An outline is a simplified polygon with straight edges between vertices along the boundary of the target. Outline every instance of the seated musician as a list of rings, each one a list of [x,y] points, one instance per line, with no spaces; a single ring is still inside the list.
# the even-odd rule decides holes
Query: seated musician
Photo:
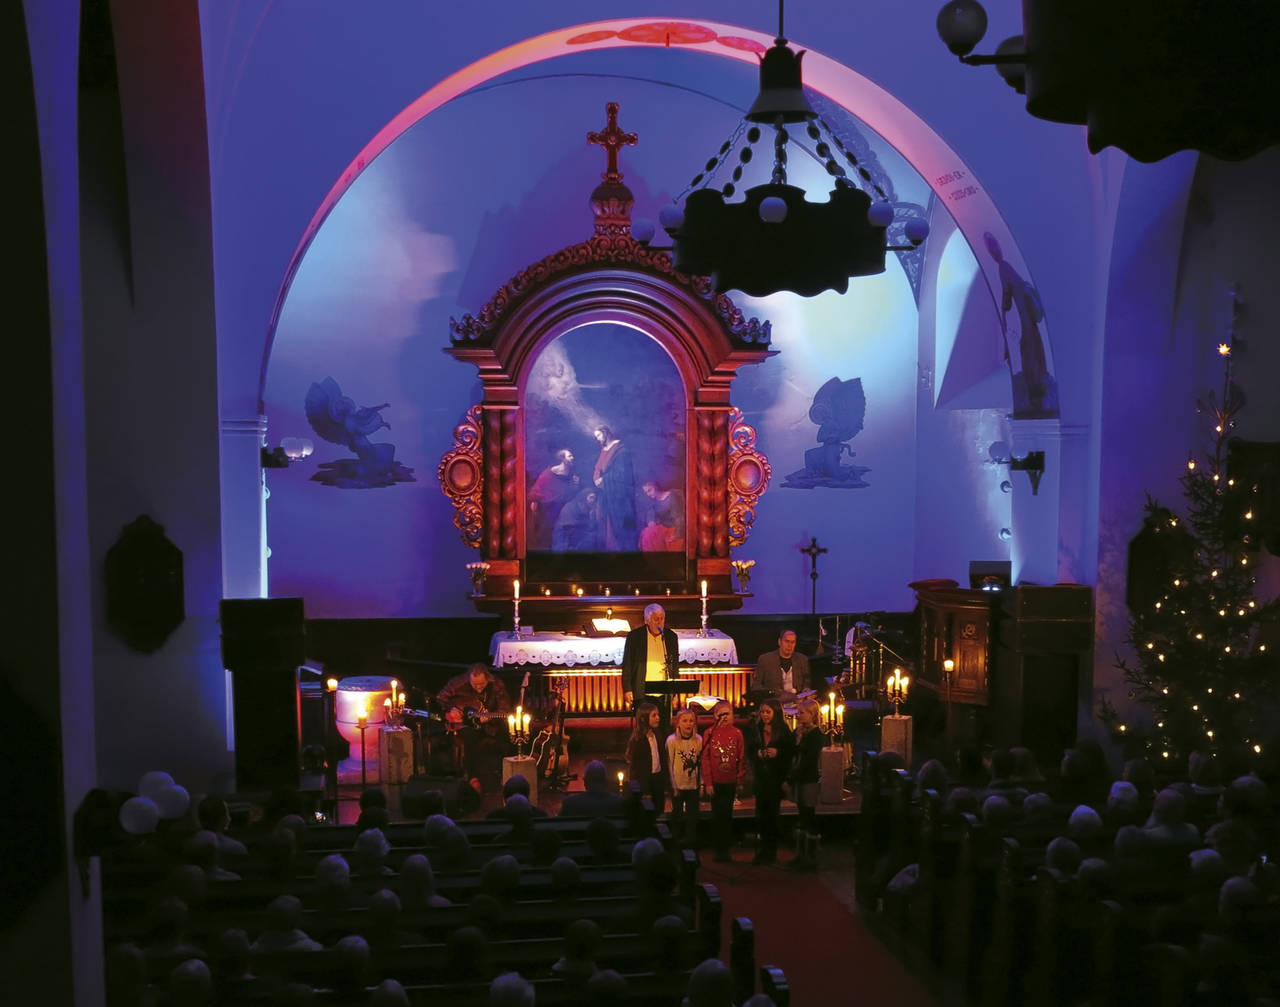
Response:
[[[646,700],[645,682],[673,680],[679,678],[679,641],[674,631],[665,628],[665,611],[662,606],[655,603],[644,608],[645,625],[632,630],[625,639],[621,668],[625,703],[632,708],[646,701],[653,702],[659,709],[661,721],[660,736],[666,738],[672,700],[670,695],[655,694]]]
[[[484,663],[475,663],[463,674],[450,679],[437,696],[437,702],[444,711],[446,722],[462,744],[463,769],[468,777],[491,778],[500,773],[501,759],[509,747],[506,718],[513,710],[505,686]]]
[[[792,629],[784,629],[778,639],[779,648],[761,655],[753,672],[751,689],[770,692],[776,697],[789,699],[811,687],[808,659],[805,655],[797,652],[797,635]]]

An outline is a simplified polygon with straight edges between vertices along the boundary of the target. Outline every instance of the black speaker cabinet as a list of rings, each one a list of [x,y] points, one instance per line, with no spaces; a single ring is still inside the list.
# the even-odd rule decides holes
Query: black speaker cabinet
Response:
[[[222,647],[224,666],[232,672],[237,789],[242,792],[263,791],[299,787],[300,705],[297,668],[305,659],[305,640],[302,598],[276,599],[229,599],[221,601]]]

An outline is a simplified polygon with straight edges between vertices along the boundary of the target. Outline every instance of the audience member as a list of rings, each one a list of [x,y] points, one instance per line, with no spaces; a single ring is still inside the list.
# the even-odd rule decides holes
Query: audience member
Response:
[[[279,881],[291,881],[296,875],[296,865],[298,840],[293,830],[281,824],[276,826],[262,841],[260,851],[265,871],[269,878]]]
[[[989,763],[990,777],[984,792],[988,795],[1000,795],[1017,808],[1028,792],[1013,780],[1015,761],[1009,749],[999,748],[991,751]]]
[[[533,865],[546,866],[550,864],[559,856],[563,841],[561,834],[557,829],[546,825],[534,825],[530,842],[530,860]]]
[[[334,964],[332,975],[332,984],[335,992],[348,996],[363,995],[370,979],[371,965],[371,953],[369,945],[363,937],[356,935],[349,935],[340,939],[334,946],[331,953]]]
[[[1029,789],[1044,784],[1044,778],[1039,768],[1034,754],[1029,748],[1018,746],[1009,749],[1012,760],[1012,772],[1010,778],[1015,785]]]
[[[436,908],[452,905],[451,901],[436,891],[434,874],[431,863],[424,854],[415,853],[406,858],[401,867],[398,886],[398,890],[402,905],[408,911],[415,912],[430,908]]]
[[[409,1007],[410,1001],[407,992],[402,984],[394,979],[388,978],[381,981],[373,990],[367,1002],[374,1007]]]
[[[582,884],[580,867],[572,858],[561,856],[552,862],[551,869],[552,889],[557,900],[573,901],[577,896]]]
[[[109,948],[104,958],[104,971],[106,1002],[113,1007],[149,1007],[151,1000],[147,988],[147,969],[145,956],[139,947],[132,943],[118,943]]]
[[[180,963],[170,971],[167,983],[167,1003],[175,1007],[200,1007],[212,1001],[212,976],[206,963],[198,958],[191,958]]]
[[[212,958],[212,966],[215,990],[220,1001],[233,1003],[237,998],[236,991],[239,986],[253,979],[251,968],[251,946],[245,930],[238,928],[228,928],[218,936]]]
[[[682,1002],[683,1007],[732,1007],[733,987],[732,975],[727,965],[716,958],[709,958],[698,965],[691,974],[686,995]]]
[[[687,922],[679,916],[673,914],[660,916],[652,921],[649,931],[653,970],[659,973],[672,973],[680,970],[684,967],[689,943],[689,928]]]
[[[1083,859],[1079,845],[1070,838],[1059,836],[1050,841],[1046,848],[1045,859],[1045,865],[1069,877],[1074,876]]]
[[[494,837],[494,843],[527,845],[531,842],[534,817],[533,808],[526,796],[519,794],[512,794],[506,801],[503,807],[505,820],[510,823],[510,828]]]
[[[1110,826],[1117,828],[1124,825],[1139,825],[1145,817],[1139,790],[1133,783],[1121,780],[1113,783],[1108,794],[1106,806],[1106,819]]]
[[[1186,799],[1183,794],[1169,787],[1160,791],[1156,796],[1151,814],[1143,830],[1152,848],[1167,849],[1174,848],[1188,852],[1199,845],[1201,837],[1198,829],[1186,820]]]
[[[1000,794],[992,794],[983,801],[981,808],[982,821],[996,834],[1004,835],[1012,828],[1018,817],[1018,810],[1008,798]]]
[[[564,980],[585,983],[597,970],[595,959],[601,944],[602,936],[599,924],[589,919],[579,919],[569,924],[565,931],[562,957],[551,966],[552,973]]]
[[[392,876],[395,872],[385,863],[392,847],[380,828],[369,828],[358,834],[354,845],[353,858],[358,876],[365,878],[369,877]]]
[[[230,811],[224,799],[213,795],[207,795],[196,804],[196,817],[200,829],[212,832],[216,837],[219,853],[224,857],[243,857],[248,853],[245,844],[225,834],[230,822]]]
[[[450,823],[440,837],[433,859],[444,872],[455,872],[467,869],[471,864],[472,853],[469,840],[465,832],[456,824]]]
[[[617,827],[612,820],[605,818],[596,818],[589,822],[585,831],[585,839],[591,854],[592,862],[598,864],[614,863],[619,860],[620,835]]]
[[[448,960],[451,964],[453,978],[461,982],[487,981],[491,978],[490,974],[488,940],[478,927],[469,925],[451,932],[446,942]]]
[[[376,952],[425,943],[422,935],[401,928],[402,908],[400,900],[395,893],[387,889],[382,889],[370,896],[368,904],[369,924],[365,936],[372,950]]]
[[[974,790],[967,786],[954,786],[946,796],[943,803],[944,814],[948,815],[971,814],[976,814],[980,811],[981,805]]]
[[[181,958],[203,958],[203,950],[188,940],[186,934],[189,913],[187,904],[174,896],[164,896],[157,901],[151,912],[151,937],[147,944],[146,954],[148,958],[176,959]]]
[[[481,867],[481,886],[483,891],[504,903],[509,902],[518,891],[521,878],[521,869],[519,861],[512,854],[505,854],[492,858]]]
[[[317,863],[315,870],[314,897],[314,908],[328,912],[349,908],[352,904],[351,875],[350,868],[345,858],[338,854],[328,854]]]
[[[543,809],[531,803],[531,788],[528,780],[522,773],[514,773],[502,784],[502,805],[489,811],[486,815],[486,819],[501,819],[506,817],[506,802],[513,796],[518,794],[530,802],[532,818],[543,818],[548,817],[548,813]]]
[[[204,872],[207,879],[213,881],[233,881],[240,880],[240,875],[219,867],[219,846],[217,836],[210,830],[200,830],[193,834],[183,845],[183,855],[187,862],[198,867]]]
[[[1091,847],[1103,834],[1105,826],[1101,817],[1095,809],[1086,805],[1078,805],[1070,814],[1067,825],[1067,835],[1078,844]]]
[[[926,791],[932,790],[942,797],[946,797],[948,780],[946,768],[939,759],[929,759],[920,768],[916,775],[916,790],[917,798],[923,797]]]
[[[424,844],[429,849],[436,848],[447,831],[455,824],[453,820],[443,813],[428,815],[424,825]]]
[[[295,951],[321,951],[321,945],[309,937],[298,925],[301,919],[302,905],[299,899],[291,895],[283,895],[274,899],[268,906],[265,914],[263,931],[250,947],[254,953],[265,953]]]
[[[1029,793],[1023,801],[1021,809],[1023,820],[1029,823],[1044,824],[1050,824],[1059,816],[1059,812],[1050,795],[1043,792]]]
[[[609,780],[607,768],[603,762],[595,760],[588,763],[583,772],[584,791],[566,794],[559,813],[561,817],[595,818],[600,817],[618,817],[624,813],[625,803]]]
[[[517,972],[507,972],[495,978],[490,985],[489,1000],[490,1007],[536,1007],[536,988]]]
[[[596,970],[585,984],[585,994],[588,1001],[593,1004],[608,1004],[627,1000],[629,996],[629,982],[625,976],[613,969]]]
[[[474,895],[467,905],[467,923],[478,928],[487,936],[495,936],[503,916],[503,905],[495,896],[486,892],[481,892]]]

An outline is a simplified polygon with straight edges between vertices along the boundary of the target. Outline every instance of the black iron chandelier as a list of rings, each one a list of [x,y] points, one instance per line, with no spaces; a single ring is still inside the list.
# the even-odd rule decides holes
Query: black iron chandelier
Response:
[[[658,220],[672,240],[676,269],[689,274],[710,276],[717,291],[736,289],[757,297],[785,290],[809,297],[829,289],[845,293],[849,278],[883,273],[886,251],[911,251],[928,235],[928,222],[916,216],[906,220],[904,233],[910,245],[887,246],[885,233],[894,220],[894,206],[869,172],[809,104],[803,93],[801,63],[804,52],[794,52],[783,34],[783,1],[779,1],[779,34],[760,62],[760,92],[741,124],[690,182],[683,208],[676,204],[664,207]],[[788,147],[792,144],[823,164],[835,183],[826,202],[808,202],[803,189],[787,183]],[[730,202],[767,129],[772,129],[772,171],[768,182],[745,189],[742,201]],[[712,182],[726,170],[731,177],[715,188]]]

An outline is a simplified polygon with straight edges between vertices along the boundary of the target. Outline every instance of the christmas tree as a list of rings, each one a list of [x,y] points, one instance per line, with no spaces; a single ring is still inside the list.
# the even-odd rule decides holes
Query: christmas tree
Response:
[[[1280,599],[1264,603],[1255,597],[1259,539],[1259,484],[1231,463],[1232,431],[1245,400],[1232,375],[1238,344],[1234,327],[1240,301],[1232,290],[1232,325],[1217,351],[1224,370],[1220,396],[1212,391],[1196,405],[1211,427],[1210,452],[1199,458],[1192,451],[1181,478],[1186,507],[1186,521],[1148,495],[1143,528],[1130,546],[1129,643],[1135,657],[1116,661],[1129,688],[1128,696],[1146,709],[1146,716],[1123,715],[1104,700],[1100,717],[1124,743],[1127,755],[1144,755],[1156,766],[1183,769],[1192,750],[1223,757],[1234,771],[1257,761],[1271,742],[1280,705],[1280,662],[1260,631],[1280,613]]]

